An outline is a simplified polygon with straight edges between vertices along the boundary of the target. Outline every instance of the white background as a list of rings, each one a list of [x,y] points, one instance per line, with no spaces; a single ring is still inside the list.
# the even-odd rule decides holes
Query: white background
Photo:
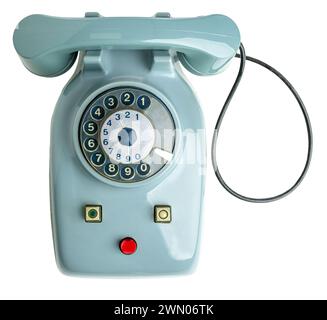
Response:
[[[208,299],[327,298],[327,210],[326,197],[327,157],[326,58],[327,46],[325,42],[327,26],[325,1],[203,0],[199,1],[153,0],[86,1],[12,0],[0,4],[2,10],[0,43],[1,67],[1,141],[0,272],[0,298],[123,299]],[[300,93],[308,108],[314,129],[314,154],[311,169],[304,182],[294,194],[278,202],[267,204],[245,203],[229,195],[216,181],[209,161],[208,166],[200,261],[195,273],[187,276],[156,278],[114,279],[77,278],[64,276],[57,270],[53,252],[49,209],[48,164],[50,121],[54,106],[62,88],[71,76],[73,69],[61,77],[49,79],[34,76],[22,66],[12,46],[12,33],[19,20],[32,13],[79,17],[87,11],[98,11],[105,16],[151,16],[158,11],[169,11],[175,17],[193,16],[217,13],[228,15],[238,24],[247,53],[272,64],[289,78]],[[219,157],[223,174],[226,180],[239,191],[253,196],[269,195],[281,191],[293,183],[305,163],[306,135],[303,119],[297,105],[289,93],[272,74],[248,63],[245,77],[223,125],[219,147]],[[187,73],[202,105],[206,121],[209,148],[215,120],[236,74],[238,59],[227,71],[214,77],[197,77]]]

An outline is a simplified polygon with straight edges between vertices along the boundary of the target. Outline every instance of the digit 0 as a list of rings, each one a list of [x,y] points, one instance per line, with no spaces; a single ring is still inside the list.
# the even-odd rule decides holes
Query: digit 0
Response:
[[[147,175],[150,171],[150,165],[149,165],[145,163],[142,163],[138,165],[137,168],[137,173],[142,176],[143,176]]]

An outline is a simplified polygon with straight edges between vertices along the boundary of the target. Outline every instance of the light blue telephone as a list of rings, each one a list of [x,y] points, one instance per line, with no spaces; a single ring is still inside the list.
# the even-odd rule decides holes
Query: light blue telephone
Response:
[[[312,136],[310,122],[303,103],[294,89],[285,78],[274,69],[260,61],[246,56],[240,41],[240,33],[234,22],[225,16],[219,15],[182,19],[173,19],[165,12],[150,18],[105,18],[96,13],[87,13],[85,18],[71,19],[36,15],[28,16],[20,22],[14,33],[14,45],[23,63],[29,71],[44,77],[57,76],[65,72],[73,65],[79,52],[79,61],[74,75],[62,92],[53,115],[51,133],[50,177],[52,222],[56,257],[60,270],[70,274],[134,275],[176,274],[191,271],[197,259],[202,203],[204,188],[205,148],[204,127],[201,109],[179,66],[179,62],[189,71],[198,75],[212,75],[223,69],[236,55],[241,61],[238,77],[221,113],[214,132],[212,160],[217,177],[227,190],[243,200],[264,202],[278,199],[292,191],[301,181],[307,171],[311,156]],[[308,155],[305,167],[299,179],[292,188],[281,195],[263,199],[254,199],[240,195],[227,186],[219,173],[215,153],[218,131],[225,112],[242,76],[246,59],[258,63],[274,72],[287,84],[298,101],[306,121],[308,132]],[[195,159],[189,156],[196,153]]]

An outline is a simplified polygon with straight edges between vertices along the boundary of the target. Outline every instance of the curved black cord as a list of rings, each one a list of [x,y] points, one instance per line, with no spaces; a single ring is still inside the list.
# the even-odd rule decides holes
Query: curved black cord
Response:
[[[241,44],[239,49],[241,53],[235,56],[240,59],[240,65],[238,74],[231,90],[223,106],[216,123],[213,136],[211,152],[213,168],[217,178],[223,187],[234,196],[245,201],[257,203],[264,203],[278,200],[286,196],[295,190],[299,186],[308,170],[311,161],[313,138],[311,125],[308,113],[302,100],[297,92],[290,82],[278,71],[264,62],[258,59],[246,56],[245,50],[242,43]],[[225,114],[230,103],[238,87],[243,75],[246,60],[253,62],[267,69],[276,75],[290,90],[297,101],[304,117],[306,125],[308,140],[308,148],[306,162],[303,170],[301,174],[294,184],[289,189],[282,193],[271,197],[261,198],[254,198],[245,196],[238,193],[228,186],[222,177],[219,170],[216,157],[216,149],[219,130]]]

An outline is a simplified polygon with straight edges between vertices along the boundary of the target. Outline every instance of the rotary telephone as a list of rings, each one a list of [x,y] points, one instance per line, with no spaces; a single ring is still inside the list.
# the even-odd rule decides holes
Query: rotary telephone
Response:
[[[200,106],[179,65],[196,75],[213,75],[224,69],[234,57],[240,58],[240,68],[235,82],[218,119],[214,132],[212,147],[212,162],[216,176],[228,192],[241,199],[254,202],[266,202],[276,200],[288,194],[298,186],[308,169],[312,151],[312,134],[309,118],[302,100],[287,79],[274,68],[257,59],[246,56],[236,24],[224,15],[213,15],[194,18],[173,19],[165,12],[149,18],[107,18],[95,13],[87,13],[84,18],[60,18],[33,14],[21,20],[14,33],[14,46],[26,68],[36,75],[47,77],[59,76],[71,68],[79,54],[77,68],[72,78],[64,88],[54,111],[51,129],[50,173],[51,213],[56,260],[61,270],[67,274],[124,275],[178,274],[192,271],[197,258],[204,184],[205,150],[204,124]],[[280,195],[261,199],[246,197],[236,192],[227,185],[219,171],[216,158],[216,144],[221,122],[243,74],[246,59],[270,70],[286,84],[298,102],[305,119],[308,136],[308,153],[305,166],[299,178],[291,188]]]

